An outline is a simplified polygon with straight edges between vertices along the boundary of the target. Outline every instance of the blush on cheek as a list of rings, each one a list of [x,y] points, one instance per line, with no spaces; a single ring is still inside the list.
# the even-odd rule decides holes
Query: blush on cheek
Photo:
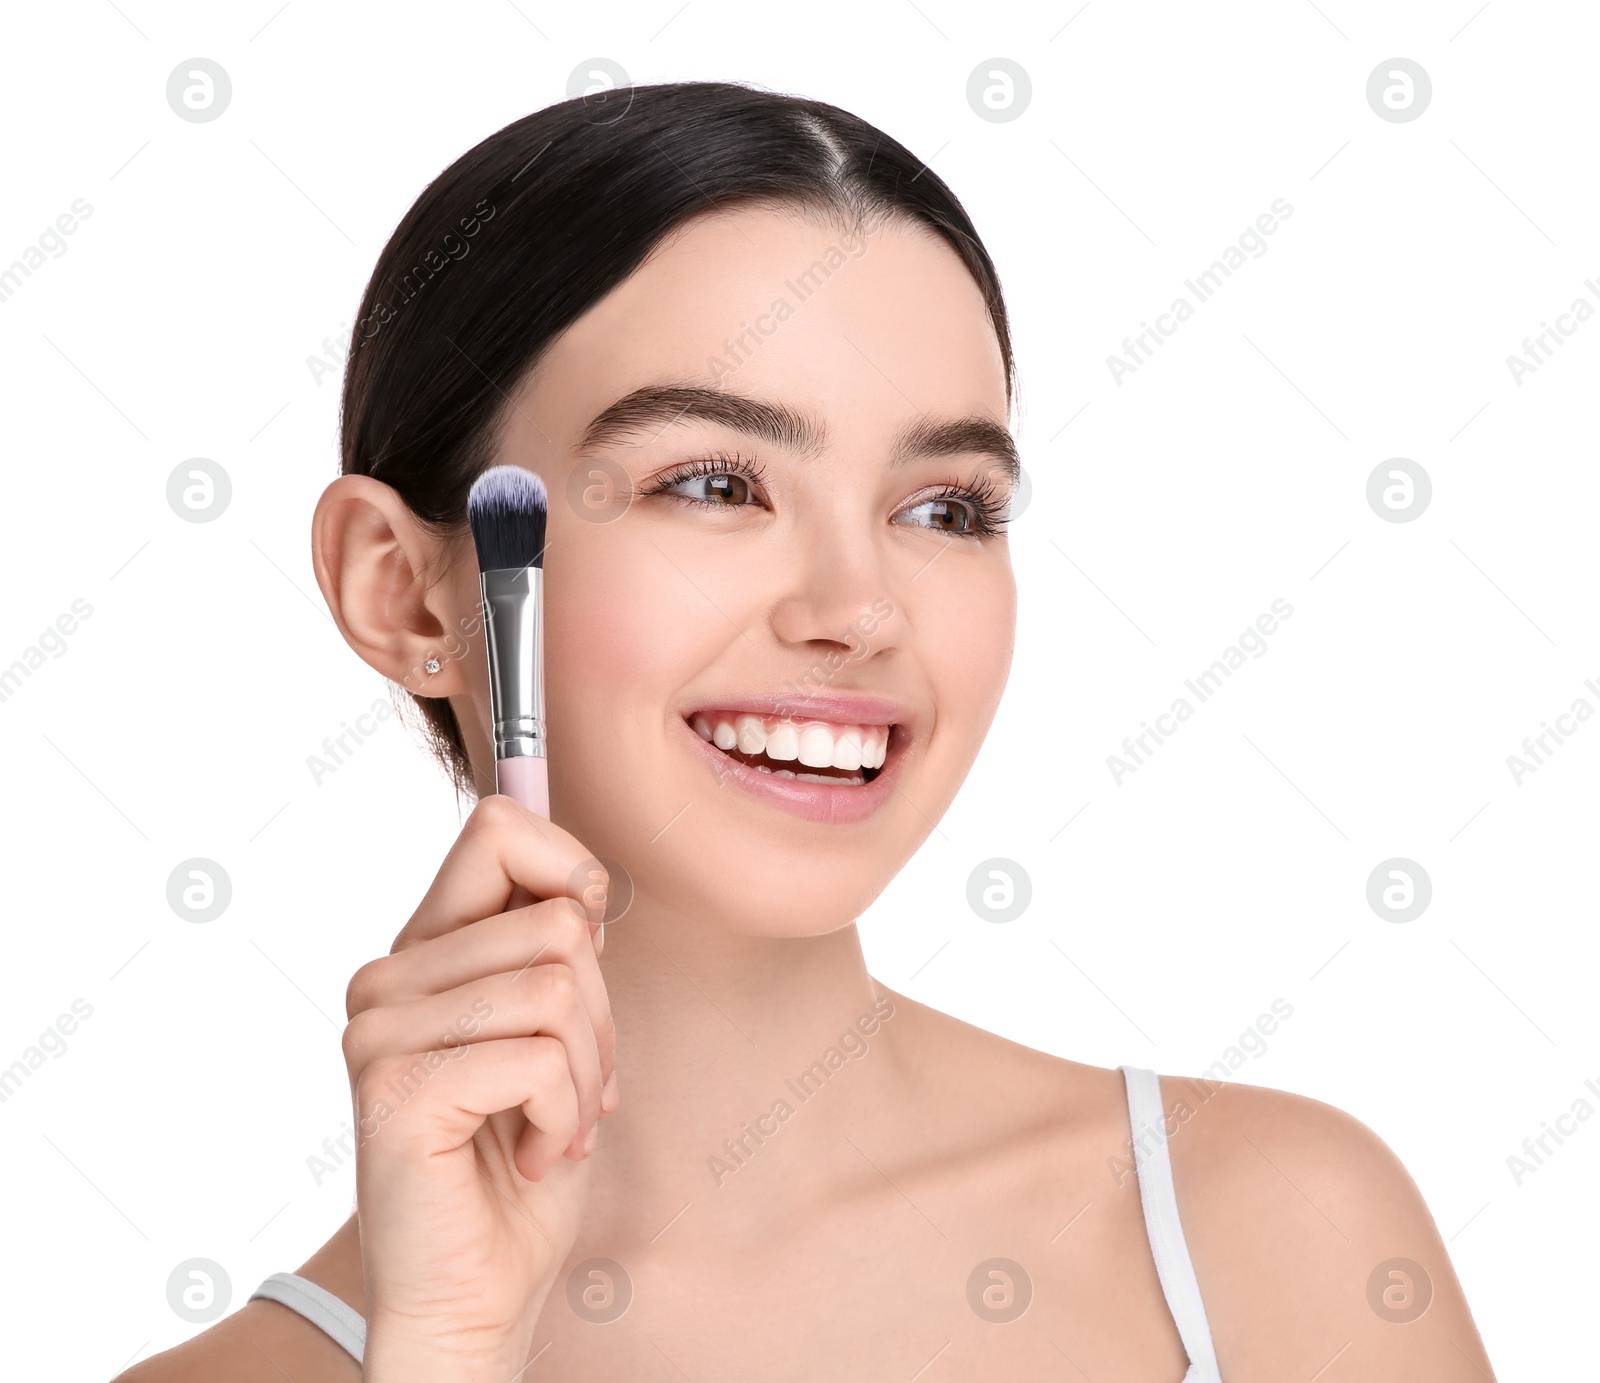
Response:
[[[567,547],[561,566],[546,571],[544,673],[552,743],[570,743],[574,731],[590,744],[608,743],[637,733],[627,727],[660,726],[663,708],[717,660],[739,633],[656,548],[626,515],[602,535],[581,534]],[[638,768],[653,746],[633,742],[625,751]]]
[[[648,619],[625,604],[608,608],[592,607],[589,614],[562,625],[547,623],[545,651],[547,683],[558,680],[573,683],[583,695],[608,695],[608,690],[639,686],[649,681],[655,642]]]
[[[702,627],[708,615],[736,638],[729,625],[679,576],[667,569],[667,575],[644,583],[585,583],[580,594],[557,609],[546,607],[546,678],[572,676],[603,696],[609,683],[635,697],[648,690],[663,698],[700,668],[692,666],[695,656],[705,658]]]

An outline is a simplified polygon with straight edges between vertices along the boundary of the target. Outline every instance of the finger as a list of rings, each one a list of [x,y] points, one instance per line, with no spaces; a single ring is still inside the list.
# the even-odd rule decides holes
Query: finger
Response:
[[[408,1095],[425,1085],[439,1063],[416,1054],[444,1051],[444,1061],[461,1060],[471,1046],[490,1040],[536,1035],[555,1037],[566,1050],[572,1081],[578,1093],[581,1127],[584,1134],[599,1117],[602,1078],[595,1031],[580,995],[575,971],[562,963],[528,966],[516,972],[486,976],[438,994],[362,1011],[345,1026],[342,1042],[346,1064],[355,1081],[371,1063],[410,1054],[415,1060],[397,1094]]]
[[[590,938],[590,927],[572,900],[563,897],[484,919],[367,963],[352,976],[346,995],[347,1018],[372,1008],[396,1005],[459,988],[488,975],[517,972],[533,964],[560,962],[572,970],[599,1049],[602,1083],[613,1074],[615,1057],[615,1030],[609,997]]]
[[[355,1098],[363,1161],[370,1176],[374,1150],[396,1149],[418,1159],[464,1148],[489,1116],[507,1109],[520,1109],[535,1134],[519,1137],[514,1162],[525,1179],[540,1180],[574,1138],[580,1128],[579,1103],[563,1044],[549,1037],[533,1036],[481,1042],[449,1052],[383,1058],[368,1065],[356,1085]],[[423,1055],[439,1057],[437,1069],[406,1098],[396,1094]]]
[[[568,833],[507,797],[498,794],[482,799],[473,810],[422,901],[396,939],[395,951],[485,917],[506,912],[517,884],[538,900],[570,895],[582,903],[596,870],[603,874],[591,852]],[[599,911],[591,913],[596,924],[603,914],[603,901]]]

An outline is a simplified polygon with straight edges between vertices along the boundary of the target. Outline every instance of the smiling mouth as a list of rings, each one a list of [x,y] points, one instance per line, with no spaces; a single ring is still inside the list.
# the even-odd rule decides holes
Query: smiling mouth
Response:
[[[693,730],[718,750],[753,769],[777,777],[842,786],[862,786],[877,777],[885,761],[893,727],[885,724],[844,724],[808,718],[800,719],[710,710],[697,712],[688,721]]]

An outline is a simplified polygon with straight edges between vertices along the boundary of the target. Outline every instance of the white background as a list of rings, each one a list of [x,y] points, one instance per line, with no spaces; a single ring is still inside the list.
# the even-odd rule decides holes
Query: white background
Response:
[[[1016,666],[994,734],[948,818],[861,925],[872,971],[892,987],[1025,1043],[1088,1062],[1203,1070],[1277,997],[1294,1012],[1237,1078],[1321,1098],[1369,1123],[1407,1163],[1441,1228],[1501,1377],[1563,1377],[1592,1360],[1599,1121],[1590,1121],[1518,1187],[1506,1159],[1599,1082],[1592,868],[1599,724],[1591,720],[1518,785],[1506,759],[1600,678],[1594,623],[1596,320],[1518,385],[1505,359],[1600,279],[1594,159],[1600,20],[1588,5],[1307,3],[759,6],[710,0],[554,8],[519,5],[163,5],[122,1],[9,13],[0,265],[20,256],[79,197],[94,212],[0,308],[6,419],[3,667],[81,597],[94,613],[0,708],[7,930],[0,981],[0,1067],[81,997],[94,1013],[1,1109],[8,1375],[97,1380],[196,1331],[167,1307],[167,1274],[191,1256],[224,1264],[237,1305],[264,1274],[296,1266],[349,1212],[350,1167],[315,1185],[306,1160],[349,1116],[338,1041],[347,976],[390,943],[459,825],[442,776],[394,719],[318,785],[305,760],[387,690],[341,643],[317,596],[308,558],[308,515],[336,466],[337,369],[318,380],[306,362],[342,341],[377,253],[423,184],[482,137],[566,93],[569,73],[598,54],[639,80],[737,78],[842,104],[925,157],[968,206],[1007,286],[1023,383],[1017,429],[1034,495],[1012,538],[1023,603]],[[1295,611],[1253,659],[1120,786],[1106,759],[1281,596]],[[1105,361],[1279,197],[1294,214],[1149,362],[1117,384]],[[1412,523],[1383,522],[1366,503],[1367,475],[1390,457],[1412,458],[1433,478],[1432,504]],[[992,856],[1017,861],[1033,881],[1028,912],[1000,927],[967,908],[966,876]],[[220,120],[186,124],[166,104],[168,74],[198,55],[228,70],[234,97]],[[233,500],[214,523],[180,522],[164,497],[169,472],[198,455],[228,471]],[[234,898],[215,923],[185,922],[166,903],[168,873],[195,855],[225,867]],[[1428,70],[1433,101],[1412,123],[1382,121],[1365,100],[1369,72],[1399,54]],[[987,123],[966,102],[968,74],[996,55],[1024,64],[1034,95],[1020,119]],[[1397,925],[1367,905],[1368,874],[1396,855],[1426,868],[1434,898],[1421,918]]]

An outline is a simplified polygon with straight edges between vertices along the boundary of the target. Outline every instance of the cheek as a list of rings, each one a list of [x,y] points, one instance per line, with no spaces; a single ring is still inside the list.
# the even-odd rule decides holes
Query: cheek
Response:
[[[927,671],[939,709],[939,720],[947,727],[958,723],[969,731],[963,752],[974,753],[991,722],[1004,689],[1013,655],[1017,593],[1008,563],[950,575],[956,577],[927,594],[933,598],[915,612],[919,660]]]
[[[643,722],[658,735],[661,706],[714,655],[715,627],[734,633],[702,595],[662,557],[653,545],[626,533],[626,518],[588,542],[568,542],[559,565],[552,559],[545,576],[545,682],[553,734],[562,735],[562,725],[593,732],[603,725],[610,739]]]

